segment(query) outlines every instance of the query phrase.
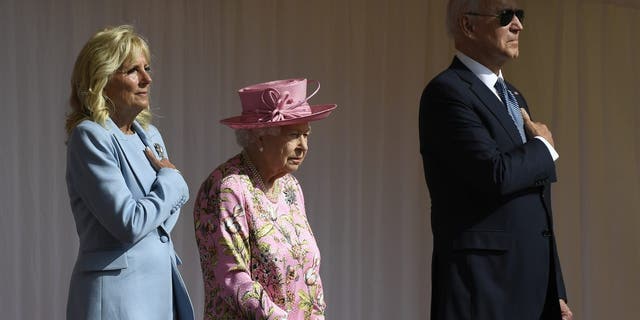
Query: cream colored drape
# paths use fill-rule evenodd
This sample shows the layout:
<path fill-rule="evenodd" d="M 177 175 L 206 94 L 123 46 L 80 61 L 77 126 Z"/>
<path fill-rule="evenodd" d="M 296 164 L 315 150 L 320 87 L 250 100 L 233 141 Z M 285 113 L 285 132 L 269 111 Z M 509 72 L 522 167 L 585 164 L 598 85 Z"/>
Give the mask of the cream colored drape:
<path fill-rule="evenodd" d="M 431 238 L 429 220 L 429 202 L 420 160 L 417 132 L 418 99 L 426 82 L 449 65 L 453 50 L 444 28 L 444 1 L 410 0 L 342 0 L 300 1 L 288 0 L 92 1 L 0 0 L 0 137 L 0 311 L 2 319 L 63 319 L 69 278 L 78 245 L 65 187 L 65 137 L 63 128 L 72 64 L 83 43 L 98 29 L 107 25 L 132 24 L 150 40 L 153 57 L 153 110 L 174 162 L 185 175 L 194 197 L 202 180 L 215 166 L 238 152 L 232 131 L 218 124 L 218 120 L 240 112 L 236 89 L 251 83 L 289 77 L 307 77 L 320 80 L 322 88 L 312 103 L 337 103 L 340 107 L 329 119 L 313 124 L 309 157 L 297 175 L 303 185 L 309 218 L 323 255 L 322 273 L 329 319 L 429 319 Z M 523 92 L 531 106 L 534 118 L 550 126 L 560 155 L 554 198 L 556 230 L 570 303 L 578 319 L 640 319 L 636 303 L 640 280 L 640 143 L 638 102 L 640 98 L 640 0 L 529 0 L 520 2 L 528 13 L 521 43 L 521 57 L 504 68 L 505 76 Z M 187 203 L 173 236 L 184 263 L 182 270 L 199 317 L 203 308 L 202 282 L 192 225 L 192 202 Z"/>

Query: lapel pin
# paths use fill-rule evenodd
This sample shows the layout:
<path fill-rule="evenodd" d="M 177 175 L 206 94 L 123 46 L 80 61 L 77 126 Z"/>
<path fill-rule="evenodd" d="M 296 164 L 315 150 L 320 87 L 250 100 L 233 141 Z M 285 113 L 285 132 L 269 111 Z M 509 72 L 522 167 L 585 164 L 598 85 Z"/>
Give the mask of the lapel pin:
<path fill-rule="evenodd" d="M 156 143 L 155 142 L 154 147 L 158 155 L 161 159 L 165 158 L 164 153 L 162 146 L 158 143 Z"/>

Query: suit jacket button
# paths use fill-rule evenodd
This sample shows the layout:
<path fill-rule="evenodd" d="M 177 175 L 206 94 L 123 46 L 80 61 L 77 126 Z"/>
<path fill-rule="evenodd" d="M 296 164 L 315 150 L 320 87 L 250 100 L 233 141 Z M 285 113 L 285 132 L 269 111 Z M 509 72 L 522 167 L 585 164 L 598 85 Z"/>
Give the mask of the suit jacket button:
<path fill-rule="evenodd" d="M 548 230 L 543 230 L 541 233 L 543 237 L 551 237 L 552 235 L 550 231 Z"/>
<path fill-rule="evenodd" d="M 163 234 L 160 238 L 160 241 L 163 243 L 167 243 L 169 240 L 168 236 L 164 235 Z"/>

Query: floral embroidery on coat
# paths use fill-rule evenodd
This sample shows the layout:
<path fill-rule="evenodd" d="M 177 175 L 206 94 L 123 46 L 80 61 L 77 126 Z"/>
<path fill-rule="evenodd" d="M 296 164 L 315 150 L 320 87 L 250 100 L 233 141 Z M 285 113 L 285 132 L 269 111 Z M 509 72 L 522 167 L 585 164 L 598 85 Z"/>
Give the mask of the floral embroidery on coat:
<path fill-rule="evenodd" d="M 280 191 L 277 201 L 273 202 L 259 189 L 255 187 L 249 170 L 241 155 L 237 155 L 220 166 L 204 181 L 197 196 L 194 211 L 195 232 L 199 250 L 204 280 L 205 296 L 205 319 L 324 319 L 325 304 L 319 271 L 320 263 L 320 254 L 306 216 L 302 191 L 298 182 L 292 175 L 286 175 L 276 181 Z"/>

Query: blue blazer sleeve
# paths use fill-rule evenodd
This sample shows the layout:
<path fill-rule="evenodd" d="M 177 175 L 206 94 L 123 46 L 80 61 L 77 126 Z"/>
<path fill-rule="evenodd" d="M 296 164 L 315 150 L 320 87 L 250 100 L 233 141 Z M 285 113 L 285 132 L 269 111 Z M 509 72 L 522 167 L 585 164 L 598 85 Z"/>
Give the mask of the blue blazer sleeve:
<path fill-rule="evenodd" d="M 158 171 L 149 191 L 139 198 L 134 197 L 121 168 L 122 164 L 127 162 L 126 155 L 117 143 L 115 134 L 95 123 L 86 120 L 75 128 L 68 142 L 68 168 L 67 177 L 69 186 L 79 195 L 80 204 L 71 204 L 86 206 L 104 228 L 122 243 L 135 243 L 153 230 L 160 226 L 172 228 L 177 217 L 171 218 L 188 199 L 188 188 L 185 181 L 177 170 L 165 168 Z M 151 165 L 148 161 L 145 165 Z"/>
<path fill-rule="evenodd" d="M 168 217 L 162 224 L 163 229 L 168 233 L 170 233 L 176 224 L 179 218 L 178 209 L 187 201 L 189 196 L 188 189 L 185 189 L 184 197 L 184 201 L 181 201 L 180 206 L 176 206 L 175 212 Z M 150 143 L 159 142 L 163 148 L 164 154 L 165 157 L 169 158 L 169 153 L 161 136 L 158 130 L 154 126 L 150 125 L 148 129 L 148 132 L 151 137 L 148 139 L 151 139 Z M 180 171 L 164 168 L 159 171 L 167 170 L 172 171 L 178 172 Z M 138 130 L 142 130 L 138 123 L 134 123 Z M 179 180 L 185 183 L 181 175 Z"/>

